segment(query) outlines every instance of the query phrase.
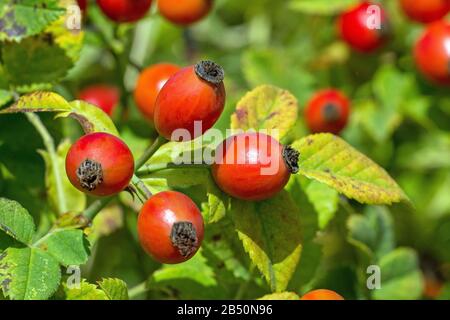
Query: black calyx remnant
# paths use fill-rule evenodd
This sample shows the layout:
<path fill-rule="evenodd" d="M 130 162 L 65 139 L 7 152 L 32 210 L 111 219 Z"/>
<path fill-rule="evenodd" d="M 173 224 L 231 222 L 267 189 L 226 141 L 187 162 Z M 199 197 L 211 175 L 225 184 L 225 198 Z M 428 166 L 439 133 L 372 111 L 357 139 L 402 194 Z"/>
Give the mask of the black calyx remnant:
<path fill-rule="evenodd" d="M 200 61 L 195 65 L 194 69 L 196 74 L 202 79 L 212 84 L 216 85 L 221 83 L 224 79 L 224 71 L 222 67 L 214 62 L 210 61 Z"/>
<path fill-rule="evenodd" d="M 101 164 L 93 160 L 87 159 L 81 163 L 76 172 L 79 181 L 82 188 L 91 191 L 97 188 L 103 181 L 103 173 Z"/>
<path fill-rule="evenodd" d="M 328 122 L 333 122 L 339 120 L 339 119 L 341 116 L 338 106 L 332 103 L 328 103 L 323 107 L 322 112 L 323 118 Z"/>
<path fill-rule="evenodd" d="M 299 162 L 300 153 L 296 150 L 290 146 L 284 146 L 282 151 L 282 155 L 286 165 L 291 173 L 294 174 L 298 172 L 299 171 L 299 167 L 298 160 Z"/>
<path fill-rule="evenodd" d="M 187 257 L 193 254 L 197 250 L 198 246 L 198 240 L 196 230 L 194 226 L 191 222 L 185 221 L 181 221 L 179 222 L 175 222 L 172 227 L 170 237 L 172 244 L 177 248 L 179 252 L 183 257 Z"/>

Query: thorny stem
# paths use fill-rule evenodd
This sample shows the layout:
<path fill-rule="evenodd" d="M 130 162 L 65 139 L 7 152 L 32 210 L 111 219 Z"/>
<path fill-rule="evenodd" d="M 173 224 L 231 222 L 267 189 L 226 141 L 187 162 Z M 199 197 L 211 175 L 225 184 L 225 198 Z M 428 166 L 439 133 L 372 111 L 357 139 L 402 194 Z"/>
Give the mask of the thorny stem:
<path fill-rule="evenodd" d="M 158 171 L 169 169 L 180 169 L 184 168 L 195 169 L 202 169 L 211 167 L 209 165 L 204 163 L 198 164 L 193 163 L 191 164 L 186 164 L 166 163 L 158 163 L 154 164 L 146 164 L 140 168 L 137 172 L 138 177 L 144 177 Z"/>
<path fill-rule="evenodd" d="M 36 128 L 41 137 L 49 155 L 55 181 L 56 190 L 57 196 L 58 213 L 61 214 L 67 212 L 67 205 L 63 187 L 62 175 L 59 171 L 59 163 L 55 148 L 54 141 L 52 137 L 42 122 L 40 118 L 36 114 L 30 113 L 26 113 L 26 115 L 31 124 Z"/>

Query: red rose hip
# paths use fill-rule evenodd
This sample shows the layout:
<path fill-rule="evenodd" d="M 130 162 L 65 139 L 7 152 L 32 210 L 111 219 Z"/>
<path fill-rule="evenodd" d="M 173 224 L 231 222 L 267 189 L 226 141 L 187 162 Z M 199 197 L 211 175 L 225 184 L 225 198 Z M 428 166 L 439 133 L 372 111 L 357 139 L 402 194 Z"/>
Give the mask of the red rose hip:
<path fill-rule="evenodd" d="M 199 248 L 202 242 L 204 234 L 204 225 L 202 216 L 200 211 L 193 201 L 188 197 L 180 192 L 172 191 L 164 191 L 152 196 L 144 205 L 140 211 L 137 224 L 139 239 L 144 250 L 156 260 L 162 263 L 171 264 L 180 263 L 192 258 Z"/>
<path fill-rule="evenodd" d="M 273 196 L 284 188 L 288 181 L 291 173 L 295 173 L 299 170 L 297 165 L 299 154 L 289 146 L 285 147 L 272 137 L 261 133 L 243 133 L 229 137 L 216 148 L 215 161 L 212 167 L 212 175 L 217 185 L 226 193 L 236 198 L 244 200 L 262 200 L 267 199 Z"/>
<path fill-rule="evenodd" d="M 161 15 L 171 22 L 175 24 L 184 25 L 188 25 L 196 22 L 200 20 L 208 14 L 212 7 L 213 0 L 158 0 L 158 8 Z"/>
<path fill-rule="evenodd" d="M 348 121 L 350 110 L 350 103 L 347 97 L 339 91 L 334 89 L 325 89 L 327 90 L 322 90 L 316 93 L 308 103 L 305 109 L 305 116 L 307 124 L 311 132 L 316 133 L 323 132 L 327 132 L 335 134 L 339 134 L 345 127 Z"/>
<path fill-rule="evenodd" d="M 67 176 L 72 184 L 79 190 L 91 195 L 100 196 L 107 196 L 112 195 L 124 190 L 129 184 L 134 172 L 134 161 L 132 153 L 126 144 L 118 138 L 108 133 L 91 133 L 82 137 L 73 144 L 69 150 L 67 155 L 65 164 Z"/>
<path fill-rule="evenodd" d="M 418 22 L 423 23 L 430 23 L 439 20 L 445 16 L 450 10 L 450 0 L 400 0 L 401 7 L 406 15 L 411 19 Z"/>
<path fill-rule="evenodd" d="M 168 63 L 160 63 L 151 66 L 145 69 L 140 73 L 134 93 L 134 99 L 139 109 L 146 118 L 152 122 L 153 122 L 155 101 L 161 89 L 170 77 L 181 69 L 176 65 Z"/>
<path fill-rule="evenodd" d="M 414 56 L 417 67 L 426 78 L 436 83 L 446 85 L 450 85 L 450 23 L 443 21 L 439 21 L 429 25 L 423 34 L 416 43 L 414 50 Z"/>
<path fill-rule="evenodd" d="M 388 21 L 387 16 L 380 4 L 373 4 L 367 1 L 364 1 L 347 11 L 341 14 L 338 20 L 338 30 L 341 37 L 349 46 L 358 51 L 368 53 L 380 48 L 386 40 L 388 33 Z M 375 25 L 377 21 L 381 24 L 379 26 Z"/>
<path fill-rule="evenodd" d="M 89 103 L 97 106 L 110 116 L 112 115 L 115 109 L 119 103 L 120 97 L 120 93 L 117 87 L 111 85 L 100 84 L 96 85 L 93 85 L 85 88 L 79 92 L 78 97 L 79 99 Z"/>
<path fill-rule="evenodd" d="M 146 15 L 150 8 L 153 0 L 97 0 L 97 4 L 105 15 L 112 20 L 119 23 L 126 22 L 134 22 L 142 18 Z"/>
<path fill-rule="evenodd" d="M 155 103 L 154 118 L 155 127 L 159 134 L 169 140 L 177 141 L 193 139 L 201 135 L 207 130 L 213 126 L 220 116 L 223 110 L 225 102 L 225 90 L 223 82 L 224 76 L 223 68 L 211 61 L 202 61 L 194 66 L 187 67 L 182 69 L 170 77 L 159 93 Z M 201 126 L 201 128 L 195 130 L 195 126 Z"/>

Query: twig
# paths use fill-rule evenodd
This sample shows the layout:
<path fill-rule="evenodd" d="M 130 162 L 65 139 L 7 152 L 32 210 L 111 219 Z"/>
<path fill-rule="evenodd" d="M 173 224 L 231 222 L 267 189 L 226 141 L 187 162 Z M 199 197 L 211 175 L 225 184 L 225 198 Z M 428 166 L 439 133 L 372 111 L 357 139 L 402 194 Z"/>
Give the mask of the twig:
<path fill-rule="evenodd" d="M 36 114 L 30 113 L 26 113 L 26 115 L 31 124 L 34 126 L 39 133 L 41 137 L 49 155 L 54 176 L 58 202 L 58 207 L 59 215 L 68 211 L 67 204 L 64 192 L 62 179 L 61 178 L 61 174 L 58 169 L 59 169 L 58 159 L 55 148 L 54 141 L 52 137 L 42 122 L 40 118 Z"/>

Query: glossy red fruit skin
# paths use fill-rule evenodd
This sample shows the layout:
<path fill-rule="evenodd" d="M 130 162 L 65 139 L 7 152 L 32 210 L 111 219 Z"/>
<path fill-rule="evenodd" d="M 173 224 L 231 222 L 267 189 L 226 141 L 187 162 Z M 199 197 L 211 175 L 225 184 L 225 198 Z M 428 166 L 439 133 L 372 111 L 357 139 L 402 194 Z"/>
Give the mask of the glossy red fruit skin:
<path fill-rule="evenodd" d="M 142 114 L 149 120 L 153 122 L 155 102 L 160 91 L 170 77 L 181 69 L 176 65 L 168 63 L 159 63 L 144 69 L 139 76 L 136 87 L 134 91 L 134 98 L 137 105 Z"/>
<path fill-rule="evenodd" d="M 172 133 L 178 129 L 185 129 L 190 133 L 191 139 L 198 137 L 213 126 L 220 116 L 224 108 L 226 94 L 223 82 L 216 84 L 212 84 L 200 78 L 195 72 L 193 65 L 182 69 L 172 76 L 166 83 L 159 93 L 155 103 L 154 120 L 155 127 L 159 134 L 169 140 L 177 140 L 172 138 Z M 194 121 L 201 121 L 202 128 L 201 132 L 194 132 Z"/>
<path fill-rule="evenodd" d="M 351 47 L 357 51 L 364 53 L 372 52 L 381 47 L 386 42 L 388 27 L 388 19 L 385 12 L 381 7 L 381 29 L 370 29 L 367 24 L 368 19 L 372 13 L 367 11 L 373 3 L 365 1 L 347 11 L 341 14 L 338 20 L 338 30 L 341 38 Z"/>
<path fill-rule="evenodd" d="M 226 193 L 238 199 L 256 201 L 270 198 L 282 190 L 287 183 L 291 173 L 284 160 L 282 155 L 283 147 L 279 142 L 270 136 L 260 133 L 242 133 L 230 137 L 223 141 L 216 149 L 216 156 L 215 161 L 211 167 L 214 180 L 220 189 Z M 272 164 L 277 170 L 271 175 L 262 174 L 262 168 L 269 168 Z"/>
<path fill-rule="evenodd" d="M 71 183 L 79 190 L 85 193 L 96 196 L 107 196 L 112 195 L 124 190 L 129 184 L 134 172 L 134 160 L 131 152 L 127 145 L 120 139 L 108 133 L 97 132 L 85 135 L 79 139 L 72 145 L 67 154 L 65 163 L 66 173 Z M 102 176 L 102 182 L 97 185 L 92 191 L 82 187 L 77 172 L 81 164 L 88 159 L 101 164 Z"/>
<path fill-rule="evenodd" d="M 401 7 L 406 15 L 412 20 L 422 23 L 430 23 L 441 19 L 450 12 L 450 0 L 400 0 Z"/>
<path fill-rule="evenodd" d="M 326 89 L 317 92 L 309 101 L 305 110 L 305 118 L 309 128 L 312 133 L 327 132 L 335 134 L 339 134 L 344 129 L 347 124 L 350 113 L 350 101 L 343 93 L 335 89 Z"/>
<path fill-rule="evenodd" d="M 211 0 L 158 0 L 158 9 L 161 15 L 171 22 L 175 24 L 182 25 L 188 25 L 196 22 L 200 20 L 208 14 L 211 10 L 213 1 Z"/>
<path fill-rule="evenodd" d="M 439 21 L 429 25 L 416 43 L 414 50 L 414 54 L 415 62 L 418 68 L 425 77 L 431 81 L 438 84 L 446 85 L 450 85 L 450 22 Z"/>
<path fill-rule="evenodd" d="M 116 107 L 118 106 L 120 98 L 120 93 L 117 87 L 109 85 L 100 84 L 98 85 L 94 85 L 87 87 L 80 91 L 78 95 L 78 99 L 82 100 L 89 103 L 97 106 L 111 117 Z"/>
<path fill-rule="evenodd" d="M 325 289 L 318 289 L 309 292 L 304 295 L 299 299 L 302 300 L 344 300 L 344 298 L 340 295 L 334 291 Z"/>
<path fill-rule="evenodd" d="M 133 22 L 139 20 L 145 16 L 149 10 L 152 4 L 152 0 L 96 0 L 98 5 L 104 14 L 113 21 L 120 23 Z"/>
<path fill-rule="evenodd" d="M 204 225 L 202 216 L 200 211 L 193 201 L 188 197 L 180 192 L 172 191 L 165 191 L 153 195 L 144 205 L 139 213 L 137 226 L 139 238 L 141 245 L 146 252 L 156 260 L 162 263 L 169 264 L 181 263 L 188 260 L 194 256 L 202 242 L 204 234 Z M 190 253 L 186 255 L 181 254 L 180 250 L 174 245 L 171 239 L 172 228 L 176 222 L 190 222 L 194 228 L 196 233 L 197 243 Z"/>

